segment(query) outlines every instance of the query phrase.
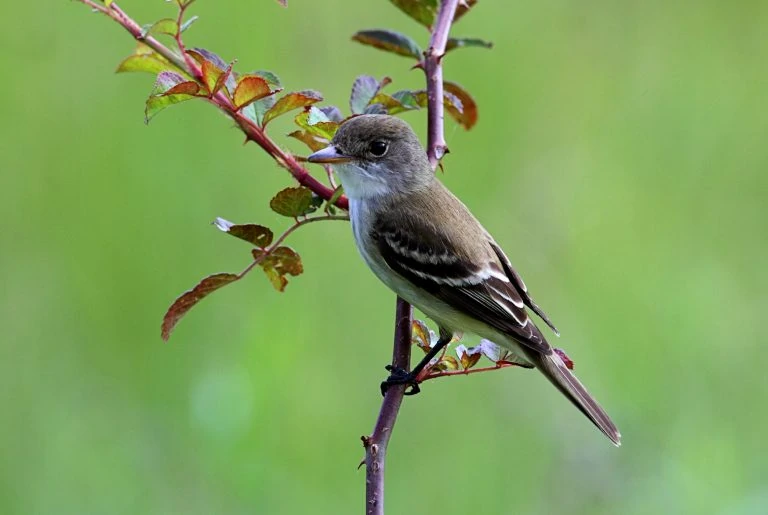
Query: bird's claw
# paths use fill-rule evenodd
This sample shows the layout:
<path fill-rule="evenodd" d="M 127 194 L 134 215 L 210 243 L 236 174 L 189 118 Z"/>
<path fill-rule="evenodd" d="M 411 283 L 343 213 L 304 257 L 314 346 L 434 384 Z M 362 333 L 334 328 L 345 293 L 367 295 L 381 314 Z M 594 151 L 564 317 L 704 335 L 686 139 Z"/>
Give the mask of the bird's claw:
<path fill-rule="evenodd" d="M 400 385 L 406 385 L 406 389 L 403 395 L 414 395 L 420 393 L 420 388 L 414 375 L 401 368 L 390 365 L 386 365 L 386 370 L 391 372 L 390 376 L 380 384 L 382 395 L 385 395 L 387 391 L 391 386 Z"/>

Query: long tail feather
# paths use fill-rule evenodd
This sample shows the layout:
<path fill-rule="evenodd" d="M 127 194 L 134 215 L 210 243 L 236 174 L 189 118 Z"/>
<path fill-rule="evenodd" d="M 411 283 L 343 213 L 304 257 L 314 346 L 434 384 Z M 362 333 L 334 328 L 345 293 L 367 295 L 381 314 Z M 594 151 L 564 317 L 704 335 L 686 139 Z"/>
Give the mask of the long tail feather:
<path fill-rule="evenodd" d="M 533 352 L 526 352 L 528 359 L 581 411 L 617 446 L 620 446 L 621 435 L 618 429 L 607 414 L 587 391 L 585 388 L 566 366 L 562 359 L 554 352 L 547 355 Z"/>

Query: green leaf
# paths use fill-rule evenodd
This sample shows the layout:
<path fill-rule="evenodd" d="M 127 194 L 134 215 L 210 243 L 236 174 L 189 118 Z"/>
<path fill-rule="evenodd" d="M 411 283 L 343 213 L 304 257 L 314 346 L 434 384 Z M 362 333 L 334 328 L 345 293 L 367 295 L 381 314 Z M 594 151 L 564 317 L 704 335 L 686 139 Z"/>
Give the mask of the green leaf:
<path fill-rule="evenodd" d="M 386 113 L 392 115 L 411 110 L 420 108 L 415 98 L 411 93 L 406 91 L 407 92 L 398 92 L 403 101 L 400 100 L 394 96 L 390 96 L 383 93 L 377 94 L 371 101 L 371 105 L 380 105 L 384 109 Z M 404 93 L 408 95 L 403 95 Z"/>
<path fill-rule="evenodd" d="M 271 199 L 270 204 L 271 209 L 277 213 L 284 216 L 294 218 L 310 213 L 317 209 L 313 206 L 312 191 L 305 187 L 300 186 L 286 188 L 279 192 Z"/>
<path fill-rule="evenodd" d="M 457 48 L 470 47 L 476 47 L 485 48 L 489 49 L 493 47 L 493 43 L 477 38 L 452 38 L 452 37 L 448 39 L 446 47 L 446 52 L 450 51 Z"/>
<path fill-rule="evenodd" d="M 357 78 L 353 84 L 350 99 L 350 107 L 353 114 L 362 114 L 373 99 L 382 88 L 391 82 L 391 78 L 385 77 L 379 82 L 373 76 L 362 75 Z"/>
<path fill-rule="evenodd" d="M 326 145 L 333 137 L 339 127 L 339 123 L 330 121 L 325 113 L 312 105 L 310 108 L 297 115 L 294 120 L 297 125 L 309 133 L 326 141 Z"/>
<path fill-rule="evenodd" d="M 163 71 L 175 70 L 175 66 L 162 56 L 143 43 L 139 43 L 134 51 L 134 53 L 123 60 L 118 66 L 116 73 L 129 72 L 147 72 L 156 75 Z"/>
<path fill-rule="evenodd" d="M 165 18 L 153 23 L 144 25 L 141 32 L 140 36 L 142 39 L 148 37 L 146 36 L 164 34 L 166 35 L 175 36 L 178 29 L 178 25 L 175 19 Z"/>
<path fill-rule="evenodd" d="M 263 116 L 263 125 L 265 126 L 273 119 L 292 110 L 303 107 L 309 106 L 322 100 L 322 96 L 318 92 L 311 90 L 296 92 L 287 94 L 277 100 L 275 104 L 270 108 L 266 112 Z"/>
<path fill-rule="evenodd" d="M 478 116 L 477 106 L 473 98 L 459 85 L 453 82 L 445 81 L 444 88 L 446 99 L 450 98 L 449 95 L 455 97 L 450 102 L 445 104 L 450 115 L 463 127 L 468 131 L 476 124 Z M 460 105 L 454 100 L 458 99 Z"/>
<path fill-rule="evenodd" d="M 421 59 L 423 54 L 421 49 L 416 42 L 409 37 L 401 33 L 389 30 L 377 29 L 359 31 L 352 36 L 352 40 L 386 51 L 394 53 L 399 55 Z"/>
<path fill-rule="evenodd" d="M 233 96 L 233 100 L 237 110 L 259 99 L 275 93 L 277 91 L 271 91 L 268 83 L 263 78 L 253 75 L 247 75 L 239 78 Z"/>
<path fill-rule="evenodd" d="M 288 134 L 288 136 L 296 139 L 304 143 L 314 152 L 320 150 L 328 145 L 328 140 L 321 139 L 305 130 L 297 130 Z"/>
<path fill-rule="evenodd" d="M 169 308 L 163 318 L 161 329 L 161 335 L 164 340 L 168 340 L 172 331 L 180 319 L 193 307 L 204 298 L 213 292 L 226 285 L 239 279 L 239 275 L 227 273 L 220 273 L 206 277 L 192 289 L 179 296 Z"/>
<path fill-rule="evenodd" d="M 199 90 L 199 84 L 189 81 L 184 77 L 178 73 L 167 71 L 163 71 L 158 76 L 151 95 L 147 100 L 145 110 L 145 122 L 147 123 L 160 111 L 174 104 L 179 103 L 194 98 L 193 87 L 193 83 Z"/>
<path fill-rule="evenodd" d="M 446 355 L 437 363 L 432 367 L 434 370 L 443 371 L 451 371 L 459 369 L 459 364 L 457 360 L 452 356 Z"/>
<path fill-rule="evenodd" d="M 282 88 L 282 85 L 278 76 L 270 71 L 262 70 L 258 70 L 249 73 L 248 75 L 254 75 L 260 77 L 265 80 L 269 84 L 278 88 Z"/>
<path fill-rule="evenodd" d="M 219 229 L 233 236 L 248 242 L 259 248 L 264 248 L 270 245 L 274 237 L 273 233 L 269 228 L 255 224 L 234 224 L 222 218 L 216 218 L 214 225 Z"/>
<path fill-rule="evenodd" d="M 286 276 L 287 275 L 297 276 L 303 273 L 303 265 L 299 255 L 289 247 L 282 246 L 275 249 L 267 255 L 264 250 L 254 249 L 252 253 L 255 259 L 260 261 L 260 265 L 275 289 L 281 292 L 283 292 L 288 282 Z"/>
<path fill-rule="evenodd" d="M 252 119 L 259 127 L 263 127 L 263 120 L 266 113 L 276 104 L 276 100 L 275 96 L 270 95 L 254 102 L 243 110 L 243 114 L 244 114 Z"/>
<path fill-rule="evenodd" d="M 428 28 L 431 28 L 436 16 L 438 8 L 438 0 L 391 0 L 391 2 L 416 21 Z M 453 22 L 457 21 L 473 6 L 477 3 L 477 0 L 465 0 L 458 5 Z"/>
<path fill-rule="evenodd" d="M 338 200 L 344 193 L 343 187 L 344 186 L 340 185 L 336 187 L 331 196 L 326 203 L 325 211 L 330 214 L 335 214 L 336 210 L 335 204 Z"/>
<path fill-rule="evenodd" d="M 182 33 L 186 31 L 189 27 L 199 19 L 199 16 L 196 15 L 191 17 L 181 25 L 180 30 L 179 32 Z"/>
<path fill-rule="evenodd" d="M 430 29 L 437 12 L 437 0 L 391 0 L 391 2 L 409 16 L 421 24 Z"/>

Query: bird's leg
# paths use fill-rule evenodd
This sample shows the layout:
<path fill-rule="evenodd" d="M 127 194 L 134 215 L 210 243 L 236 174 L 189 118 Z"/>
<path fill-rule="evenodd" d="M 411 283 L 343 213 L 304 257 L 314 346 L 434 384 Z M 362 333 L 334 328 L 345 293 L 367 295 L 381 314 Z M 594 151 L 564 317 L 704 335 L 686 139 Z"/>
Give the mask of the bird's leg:
<path fill-rule="evenodd" d="M 392 373 L 386 380 L 381 383 L 381 388 L 383 396 L 391 385 L 410 385 L 410 390 L 406 390 L 405 395 L 414 395 L 421 392 L 416 379 L 422 371 L 443 348 L 450 343 L 453 337 L 452 333 L 444 329 L 440 328 L 439 339 L 419 363 L 409 372 L 397 367 L 388 364 L 385 369 Z"/>

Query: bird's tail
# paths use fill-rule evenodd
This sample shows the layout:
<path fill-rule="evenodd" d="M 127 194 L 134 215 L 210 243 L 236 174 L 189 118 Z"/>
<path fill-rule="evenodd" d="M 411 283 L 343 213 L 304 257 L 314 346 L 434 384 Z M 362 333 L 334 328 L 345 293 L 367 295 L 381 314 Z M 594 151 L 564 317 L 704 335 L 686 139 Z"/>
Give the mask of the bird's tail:
<path fill-rule="evenodd" d="M 617 446 L 620 446 L 621 435 L 618 429 L 606 413 L 587 391 L 577 378 L 570 371 L 557 353 L 551 352 L 547 355 L 534 352 L 526 352 L 527 358 L 581 411 Z"/>

